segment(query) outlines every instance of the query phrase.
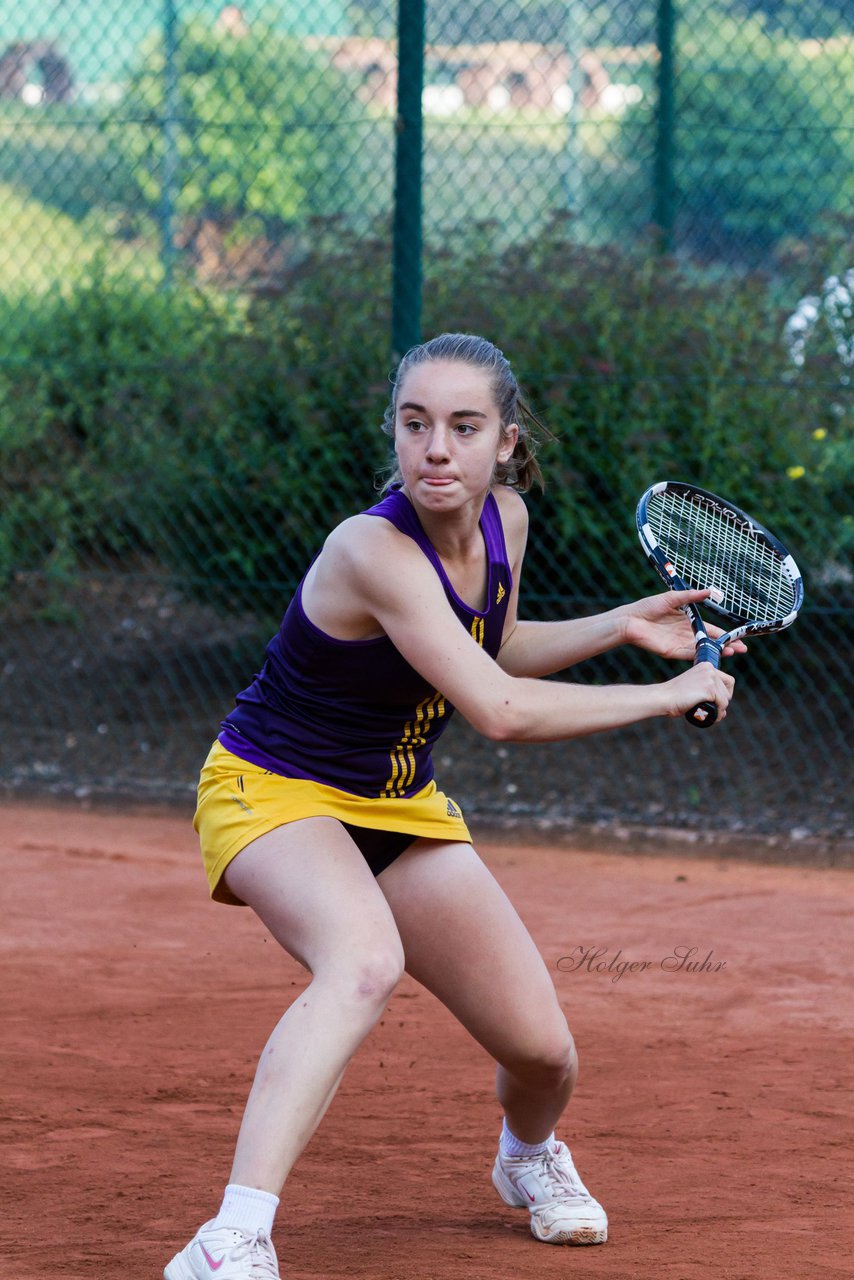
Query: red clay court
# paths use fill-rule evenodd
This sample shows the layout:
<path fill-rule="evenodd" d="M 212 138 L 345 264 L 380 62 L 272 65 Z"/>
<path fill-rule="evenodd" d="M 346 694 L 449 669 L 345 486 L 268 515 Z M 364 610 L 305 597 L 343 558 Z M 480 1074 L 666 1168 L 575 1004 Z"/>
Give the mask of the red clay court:
<path fill-rule="evenodd" d="M 635 857 L 593 850 L 489 844 L 481 850 L 529 924 L 554 976 L 581 1052 L 581 1081 L 563 1127 L 585 1181 L 609 1212 L 612 1235 L 604 1248 L 558 1249 L 534 1242 L 525 1215 L 501 1204 L 489 1180 L 500 1121 L 488 1060 L 435 1000 L 406 978 L 352 1066 L 335 1102 L 287 1187 L 274 1234 L 283 1276 L 295 1280 L 508 1280 L 523 1275 L 619 1280 L 799 1280 L 850 1276 L 854 1248 L 854 1178 L 851 1171 L 854 1002 L 851 996 L 854 872 L 669 855 Z M 218 1204 L 242 1107 L 261 1044 L 305 974 L 272 943 L 251 912 L 209 904 L 189 818 L 38 807 L 20 802 L 0 807 L 4 902 L 2 943 L 4 1274 L 12 1280 L 158 1280 L 165 1263 Z"/>

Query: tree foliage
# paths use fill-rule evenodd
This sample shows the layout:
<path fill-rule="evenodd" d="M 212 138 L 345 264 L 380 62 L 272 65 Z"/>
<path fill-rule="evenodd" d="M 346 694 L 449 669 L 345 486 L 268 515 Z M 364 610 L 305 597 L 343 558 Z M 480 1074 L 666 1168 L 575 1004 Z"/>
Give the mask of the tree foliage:
<path fill-rule="evenodd" d="M 697 16 L 681 25 L 676 61 L 673 155 L 677 243 L 702 259 L 752 263 L 765 260 L 786 240 L 809 239 L 822 213 L 850 209 L 854 186 L 851 177 L 854 146 L 850 132 L 840 127 L 838 87 L 843 61 L 833 50 L 812 58 L 796 44 L 772 37 L 758 20 L 701 19 Z M 614 154 L 612 232 L 618 232 L 623 210 L 641 207 L 653 184 L 653 104 L 645 102 L 629 110 L 621 123 Z"/>
<path fill-rule="evenodd" d="M 303 40 L 255 25 L 245 34 L 218 31 L 196 20 L 179 31 L 172 91 L 163 40 L 159 38 L 131 79 L 128 94 L 117 113 L 141 122 L 131 136 L 136 155 L 136 172 L 144 198 L 154 207 L 164 198 L 164 176 L 172 163 L 177 212 L 231 225 L 250 214 L 271 227 L 291 226 L 323 208 L 326 196 L 357 153 L 357 140 L 350 128 L 352 93 L 346 77 L 329 64 L 328 55 L 312 50 Z"/>

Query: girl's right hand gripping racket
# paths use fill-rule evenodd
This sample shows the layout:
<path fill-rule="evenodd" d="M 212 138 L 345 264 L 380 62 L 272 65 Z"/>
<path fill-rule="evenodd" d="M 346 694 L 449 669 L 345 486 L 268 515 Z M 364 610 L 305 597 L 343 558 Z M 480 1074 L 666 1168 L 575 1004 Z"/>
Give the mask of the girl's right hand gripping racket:
<path fill-rule="evenodd" d="M 641 544 L 660 577 L 671 589 L 711 589 L 711 594 L 704 603 L 734 626 L 717 640 L 708 635 L 696 605 L 685 606 L 695 635 L 695 662 L 709 661 L 718 668 L 724 645 L 741 636 L 781 631 L 795 621 L 803 601 L 802 578 L 793 558 L 771 533 L 734 505 L 693 485 L 668 481 L 655 484 L 645 492 L 637 507 L 637 526 Z M 702 729 L 711 726 L 717 718 L 717 705 L 704 701 L 685 714 L 689 722 Z"/>

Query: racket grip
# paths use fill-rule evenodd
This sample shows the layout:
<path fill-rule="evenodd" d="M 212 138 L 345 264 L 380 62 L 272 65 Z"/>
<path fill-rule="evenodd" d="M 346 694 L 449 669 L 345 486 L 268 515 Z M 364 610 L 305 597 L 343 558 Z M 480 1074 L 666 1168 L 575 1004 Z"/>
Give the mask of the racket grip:
<path fill-rule="evenodd" d="M 695 727 L 703 729 L 710 727 L 716 722 L 718 715 L 717 705 L 713 702 L 705 701 L 697 704 L 685 714 L 686 720 Z M 694 665 L 700 662 L 710 662 L 715 668 L 719 668 L 721 652 L 720 647 L 713 641 L 706 637 L 698 640 L 695 653 Z"/>

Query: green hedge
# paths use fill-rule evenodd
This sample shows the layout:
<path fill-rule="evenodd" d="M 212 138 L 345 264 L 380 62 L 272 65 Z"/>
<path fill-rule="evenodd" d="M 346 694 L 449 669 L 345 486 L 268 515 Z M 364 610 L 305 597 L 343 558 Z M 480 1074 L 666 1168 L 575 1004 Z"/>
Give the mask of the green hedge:
<path fill-rule="evenodd" d="M 19 572 L 45 572 L 61 585 L 81 567 L 133 568 L 141 556 L 166 568 L 186 592 L 225 608 L 273 615 L 330 524 L 373 500 L 372 473 L 386 461 L 386 442 L 378 426 L 388 396 L 389 256 L 385 239 L 351 241 L 335 226 L 316 229 L 314 251 L 271 293 L 249 300 L 177 286 L 167 292 L 121 283 L 98 271 L 63 298 L 43 299 L 16 322 L 16 340 L 0 367 L 0 579 L 8 594 Z M 539 553 L 528 579 L 529 596 L 547 614 L 567 596 L 632 595 L 647 587 L 633 533 L 633 509 L 640 492 L 656 478 L 689 478 L 731 496 L 788 537 L 806 563 L 813 600 L 831 594 L 854 540 L 843 488 L 851 468 L 852 398 L 830 336 L 816 326 L 804 365 L 795 369 L 783 340 L 784 323 L 800 295 L 761 277 L 701 279 L 651 252 L 580 248 L 561 221 L 533 244 L 497 251 L 488 228 L 428 255 L 424 331 L 462 328 L 486 333 L 504 348 L 559 441 L 543 450 L 547 492 L 531 504 Z M 799 288 L 818 273 L 805 261 L 798 264 Z"/>

